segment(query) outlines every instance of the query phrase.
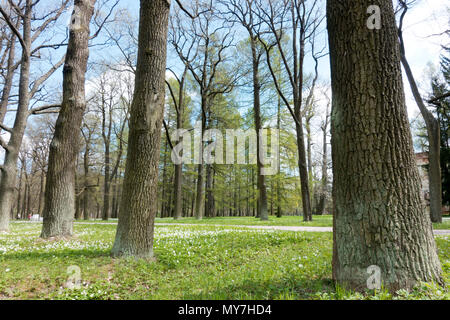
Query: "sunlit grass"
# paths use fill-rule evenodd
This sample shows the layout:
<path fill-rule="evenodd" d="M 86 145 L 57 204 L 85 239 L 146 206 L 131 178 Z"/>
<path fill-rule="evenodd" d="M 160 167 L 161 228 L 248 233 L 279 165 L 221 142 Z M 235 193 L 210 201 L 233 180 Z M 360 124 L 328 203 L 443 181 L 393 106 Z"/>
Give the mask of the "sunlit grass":
<path fill-rule="evenodd" d="M 155 230 L 155 262 L 130 259 L 112 259 L 109 255 L 114 238 L 116 226 L 103 224 L 89 225 L 75 224 L 76 237 L 70 240 L 46 241 L 38 240 L 41 224 L 12 223 L 12 233 L 0 235 L 0 299 L 382 299 L 394 298 L 386 292 L 364 295 L 343 291 L 331 281 L 331 260 L 332 234 L 265 230 L 252 230 L 234 227 L 217 227 L 205 225 L 191 226 L 157 226 Z M 401 299 L 448 299 L 449 295 L 444 290 L 432 285 L 422 285 L 413 292 L 401 292 Z M 450 242 L 447 236 L 438 236 L 437 241 L 445 279 L 449 284 L 450 262 Z M 82 288 L 75 290 L 64 287 L 68 277 L 67 268 L 73 265 L 81 268 Z"/>
<path fill-rule="evenodd" d="M 320 227 L 332 227 L 332 215 L 321 215 L 323 216 L 313 215 L 313 221 L 304 222 L 302 216 L 282 216 L 280 219 L 275 216 L 269 216 L 269 221 L 261 221 L 260 219 L 253 217 L 220 217 L 210 218 L 206 217 L 200 220 L 191 217 L 187 218 L 182 218 L 178 220 L 174 220 L 173 218 L 156 218 L 156 223 L 196 224 L 217 225 L 240 225 L 247 226 L 251 225 L 258 226 L 297 226 Z M 437 230 L 450 230 L 450 218 L 443 220 L 443 223 L 437 224 L 438 223 L 433 224 L 433 228 Z M 107 221 L 99 220 L 91 220 L 89 221 L 79 220 L 78 223 L 117 223 L 117 219 L 111 219 Z"/>

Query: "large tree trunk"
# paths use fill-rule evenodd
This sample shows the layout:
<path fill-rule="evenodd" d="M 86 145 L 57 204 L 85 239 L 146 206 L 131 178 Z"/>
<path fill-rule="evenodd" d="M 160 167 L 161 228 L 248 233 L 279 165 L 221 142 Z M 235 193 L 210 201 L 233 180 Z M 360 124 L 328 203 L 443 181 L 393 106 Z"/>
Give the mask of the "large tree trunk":
<path fill-rule="evenodd" d="M 80 130 L 83 116 L 86 105 L 85 96 L 85 75 L 89 53 L 88 45 L 89 39 L 89 24 L 94 11 L 95 0 L 74 0 L 75 9 L 71 19 L 71 23 L 68 47 L 63 72 L 63 99 L 60 112 L 56 123 L 54 136 L 50 146 L 43 216 L 44 216 L 41 238 L 48 238 L 58 236 L 72 236 L 76 197 L 75 192 L 75 174 L 79 143 Z"/>
<path fill-rule="evenodd" d="M 165 80 L 168 22 L 170 3 L 164 0 L 140 1 L 139 43 L 134 96 L 131 108 L 129 130 L 128 151 L 121 204 L 120 203 L 119 220 L 114 245 L 112 251 L 113 256 L 132 256 L 150 259 L 153 255 L 153 244 L 154 222 L 157 206 L 158 163 L 159 165 L 161 132 L 165 99 Z"/>
<path fill-rule="evenodd" d="M 399 48 L 393 6 L 391 0 L 345 0 L 341 1 L 327 0 L 327 12 L 333 95 L 332 119 L 332 147 L 334 188 L 333 192 L 335 211 L 333 273 L 337 281 L 344 286 L 358 290 L 366 289 L 370 271 L 368 266 L 379 266 L 384 287 L 392 291 L 402 288 L 410 288 L 418 281 L 442 281 L 440 264 L 429 218 L 425 213 L 421 200 L 419 175 L 414 160 L 412 141 L 406 109 L 401 72 Z M 371 5 L 377 5 L 381 8 L 382 26 L 378 31 L 367 28 L 367 8 Z"/>

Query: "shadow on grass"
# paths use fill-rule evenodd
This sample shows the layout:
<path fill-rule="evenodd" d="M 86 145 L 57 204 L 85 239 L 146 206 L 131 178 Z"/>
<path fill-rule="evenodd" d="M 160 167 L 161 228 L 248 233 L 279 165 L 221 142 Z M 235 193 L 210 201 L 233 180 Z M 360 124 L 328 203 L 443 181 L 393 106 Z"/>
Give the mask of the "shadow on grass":
<path fill-rule="evenodd" d="M 3 259 L 8 260 L 13 259 L 18 260 L 49 259 L 60 258 L 58 259 L 81 258 L 104 258 L 108 257 L 113 259 L 110 254 L 110 249 L 105 250 L 95 249 L 67 249 L 62 251 L 38 252 L 22 252 L 8 253 L 0 255 L 0 261 Z"/>
<path fill-rule="evenodd" d="M 209 292 L 196 294 L 190 293 L 183 296 L 183 299 L 190 300 L 202 300 L 206 299 L 219 300 L 292 300 L 310 299 L 314 294 L 324 292 L 335 292 L 335 285 L 332 279 L 323 278 L 315 280 L 301 280 L 293 281 L 288 279 L 284 280 L 270 280 L 268 281 L 246 280 L 239 284 L 221 287 Z"/>

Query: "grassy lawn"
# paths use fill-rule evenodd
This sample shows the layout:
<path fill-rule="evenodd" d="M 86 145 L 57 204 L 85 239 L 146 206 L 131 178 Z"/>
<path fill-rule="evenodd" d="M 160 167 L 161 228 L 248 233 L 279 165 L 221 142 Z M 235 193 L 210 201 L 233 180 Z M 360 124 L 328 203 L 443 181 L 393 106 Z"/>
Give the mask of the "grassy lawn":
<path fill-rule="evenodd" d="M 328 227 L 332 226 L 332 215 L 325 215 L 323 216 L 314 216 L 312 222 L 302 222 L 303 218 L 299 216 L 285 216 L 278 218 L 275 216 L 269 216 L 269 221 L 261 221 L 260 219 L 253 217 L 226 217 L 204 218 L 201 221 L 194 218 L 183 218 L 175 221 L 173 218 L 157 218 L 156 223 L 175 223 L 198 224 L 227 225 L 245 225 L 278 226 L 305 226 Z"/>
<path fill-rule="evenodd" d="M 254 217 L 225 217 L 205 218 L 201 220 L 198 220 L 194 218 L 183 218 L 175 221 L 173 218 L 156 218 L 156 223 L 198 224 L 213 225 L 242 225 L 249 226 L 247 225 L 276 226 L 299 226 L 322 227 L 332 227 L 332 215 L 324 215 L 322 216 L 313 216 L 313 221 L 309 222 L 303 222 L 301 216 L 285 216 L 278 218 L 275 216 L 269 216 L 269 221 L 262 221 Z M 433 224 L 433 228 L 442 230 L 443 229 L 450 230 L 450 219 L 444 219 L 442 224 Z M 117 219 L 112 219 L 108 221 L 95 220 L 96 223 L 110 222 L 117 222 Z M 80 222 L 85 222 L 81 220 Z"/>
<path fill-rule="evenodd" d="M 39 241 L 40 224 L 13 223 L 11 234 L 0 234 L 0 299 L 297 299 L 392 299 L 391 295 L 383 291 L 364 295 L 347 292 L 334 286 L 331 280 L 331 251 L 332 233 L 313 233 L 242 229 L 234 227 L 217 227 L 205 225 L 193 226 L 157 226 L 155 232 L 155 248 L 156 262 L 128 259 L 111 259 L 109 255 L 115 232 L 116 225 L 75 225 L 76 238 L 68 241 Z M 431 284 L 422 284 L 411 292 L 400 292 L 396 298 L 407 299 L 450 299 L 450 294 Z M 437 236 L 437 241 L 446 283 L 450 286 L 450 240 L 448 236 Z M 83 288 L 72 290 L 64 287 L 68 277 L 67 270 L 68 266 L 80 266 Z"/>

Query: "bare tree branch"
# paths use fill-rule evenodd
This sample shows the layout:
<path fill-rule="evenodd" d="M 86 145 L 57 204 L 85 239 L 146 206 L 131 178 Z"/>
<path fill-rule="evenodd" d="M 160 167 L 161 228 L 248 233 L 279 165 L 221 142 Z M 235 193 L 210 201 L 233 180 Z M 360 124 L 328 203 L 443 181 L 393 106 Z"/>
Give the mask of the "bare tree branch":
<path fill-rule="evenodd" d="M 17 37 L 24 51 L 28 53 L 29 49 L 26 44 L 22 36 L 18 30 L 12 22 L 10 18 L 6 12 L 4 10 L 0 4 L 0 12 L 4 18 L 6 22 L 10 28 L 14 33 Z"/>

